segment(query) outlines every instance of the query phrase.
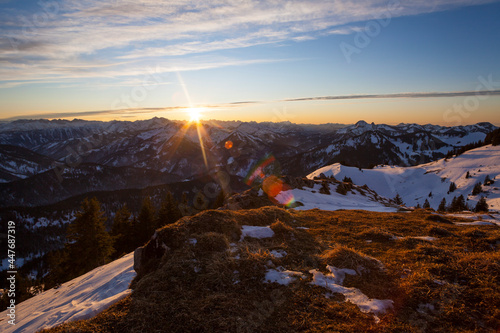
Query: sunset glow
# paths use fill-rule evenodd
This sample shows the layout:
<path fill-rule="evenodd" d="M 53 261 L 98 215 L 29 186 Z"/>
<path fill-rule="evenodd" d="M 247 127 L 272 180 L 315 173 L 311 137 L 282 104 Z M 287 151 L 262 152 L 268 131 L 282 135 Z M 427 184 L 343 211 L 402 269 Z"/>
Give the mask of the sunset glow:
<path fill-rule="evenodd" d="M 369 122 L 396 124 L 402 122 L 431 123 L 449 126 L 489 121 L 500 126 L 500 66 L 499 20 L 500 2 L 496 0 L 447 0 L 402 2 L 372 0 L 335 2 L 322 0 L 234 1 L 146 1 L 136 2 L 105 0 L 47 2 L 0 0 L 0 121 L 23 119 L 141 120 L 156 117 L 197 122 L 212 119 L 225 120 L 351 124 L 363 119 Z"/>
<path fill-rule="evenodd" d="M 188 111 L 191 123 L 192 122 L 196 122 L 197 124 L 200 120 L 202 114 L 202 110 L 204 109 L 198 108 L 189 108 Z"/>

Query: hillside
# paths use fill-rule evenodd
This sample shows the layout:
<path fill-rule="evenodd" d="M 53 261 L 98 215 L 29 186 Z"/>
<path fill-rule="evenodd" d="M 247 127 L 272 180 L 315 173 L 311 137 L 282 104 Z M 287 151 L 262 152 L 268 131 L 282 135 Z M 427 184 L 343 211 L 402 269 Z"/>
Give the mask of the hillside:
<path fill-rule="evenodd" d="M 35 332 L 43 328 L 47 328 L 62 324 L 67 321 L 73 321 L 92 317 L 129 294 L 132 290 L 128 289 L 130 282 L 135 276 L 133 269 L 133 254 L 131 253 L 113 262 L 95 269 L 81 276 L 63 284 L 58 288 L 50 289 L 19 304 L 16 308 L 16 326 L 7 323 L 7 311 L 0 312 L 0 330 L 5 333 L 14 332 Z"/>
<path fill-rule="evenodd" d="M 497 306 L 500 295 L 500 251 L 500 229 L 493 225 L 472 226 L 453 224 L 464 220 L 456 217 L 440 216 L 421 210 L 408 213 L 384 213 L 357 211 L 286 210 L 274 207 L 264 207 L 259 209 L 236 211 L 205 211 L 158 230 L 146 246 L 136 252 L 135 266 L 139 273 L 132 284 L 133 293 L 90 320 L 67 323 L 43 332 L 202 332 L 324 332 L 328 331 L 357 332 L 453 332 L 461 331 L 493 332 L 500 326 L 500 313 Z"/>
<path fill-rule="evenodd" d="M 322 180 L 315 180 L 306 185 L 304 185 L 293 188 L 288 184 L 284 185 L 281 192 L 273 198 L 280 204 L 300 210 L 307 210 L 317 208 L 323 210 L 329 210 L 352 209 L 381 212 L 395 212 L 402 208 L 387 198 L 379 196 L 376 192 L 365 186 L 359 186 L 346 183 L 331 179 L 324 179 Z M 305 183 L 303 179 L 297 182 Z M 266 195 L 261 190 L 262 195 Z"/>
<path fill-rule="evenodd" d="M 469 205 L 474 207 L 481 196 L 485 197 L 492 210 L 500 210 L 500 184 L 495 183 L 489 186 L 483 186 L 483 192 L 478 195 L 471 195 L 474 185 L 479 182 L 483 183 L 487 175 L 493 180 L 498 180 L 500 175 L 500 146 L 493 146 L 489 145 L 468 151 L 454 158 L 444 159 L 413 167 L 379 166 L 372 169 L 361 169 L 335 164 L 323 167 L 308 175 L 308 178 L 312 179 L 321 175 L 328 177 L 333 176 L 341 181 L 344 177 L 350 177 L 354 184 L 361 185 L 365 184 L 383 197 L 394 198 L 398 192 L 406 205 L 411 206 L 422 205 L 427 198 L 432 208 L 437 209 L 440 202 L 444 197 L 449 205 L 455 196 L 464 195 Z M 448 193 L 451 181 L 455 183 L 458 188 L 453 192 Z M 470 178 L 466 178 L 467 172 L 470 174 Z"/>

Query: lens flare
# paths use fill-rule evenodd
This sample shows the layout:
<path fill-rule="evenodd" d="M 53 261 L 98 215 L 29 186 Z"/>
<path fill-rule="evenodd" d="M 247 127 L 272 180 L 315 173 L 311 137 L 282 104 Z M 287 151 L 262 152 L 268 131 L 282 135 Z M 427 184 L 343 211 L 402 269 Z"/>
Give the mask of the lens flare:
<path fill-rule="evenodd" d="M 225 144 L 225 148 L 227 149 L 231 149 L 233 146 L 233 142 L 231 141 L 226 141 Z"/>
<path fill-rule="evenodd" d="M 283 181 L 276 176 L 275 175 L 271 175 L 264 179 L 262 186 L 263 191 L 270 197 L 274 198 L 275 197 L 280 193 L 282 192 L 283 188 Z"/>
<path fill-rule="evenodd" d="M 294 195 L 293 196 L 292 192 L 281 192 L 281 197 L 279 201 L 282 204 L 290 208 L 291 207 L 293 207 L 293 205 L 296 201 Z"/>
<path fill-rule="evenodd" d="M 250 186 L 254 181 L 257 177 L 262 178 L 264 178 L 264 168 L 266 167 L 275 161 L 275 157 L 271 154 L 268 154 L 258 162 L 247 175 L 244 180 L 246 184 Z"/>

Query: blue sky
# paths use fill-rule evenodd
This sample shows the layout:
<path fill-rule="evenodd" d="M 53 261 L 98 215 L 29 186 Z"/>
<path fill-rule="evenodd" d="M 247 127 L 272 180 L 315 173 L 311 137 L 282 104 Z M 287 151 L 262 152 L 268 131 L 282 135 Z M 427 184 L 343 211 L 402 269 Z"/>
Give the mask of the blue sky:
<path fill-rule="evenodd" d="M 417 122 L 456 125 L 487 121 L 500 125 L 500 1 L 441 0 L 404 2 L 371 0 L 353 1 L 228 1 L 224 0 L 160 2 L 151 0 L 133 1 L 108 0 L 32 1 L 0 1 L 0 119 L 25 118 L 141 119 L 159 116 L 175 119 L 187 119 L 186 107 L 200 107 L 204 119 L 272 121 L 289 121 L 301 123 L 353 123 L 360 119 L 381 123 Z"/>

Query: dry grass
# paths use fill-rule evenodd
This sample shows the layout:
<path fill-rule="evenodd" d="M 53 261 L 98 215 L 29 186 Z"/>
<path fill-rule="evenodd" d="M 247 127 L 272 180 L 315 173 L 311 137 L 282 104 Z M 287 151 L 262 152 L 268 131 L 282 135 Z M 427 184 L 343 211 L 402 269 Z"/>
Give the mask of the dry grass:
<path fill-rule="evenodd" d="M 449 217 L 439 220 L 427 211 L 421 210 L 410 213 L 376 213 L 361 211 L 346 211 L 328 212 L 317 210 L 304 211 L 284 210 L 273 206 L 247 211 L 207 211 L 159 230 L 158 237 L 171 249 L 154 260 L 151 270 L 137 278 L 133 294 L 90 320 L 68 323 L 46 332 L 496 332 L 500 325 L 500 277 L 499 228 L 495 226 L 459 226 L 449 223 L 460 219 Z M 325 298 L 325 289 L 310 285 L 311 277 L 307 272 L 312 269 L 325 270 L 326 264 L 356 270 L 358 275 L 347 275 L 343 285 L 357 288 L 370 297 L 394 300 L 394 311 L 380 316 L 381 322 L 376 325 L 372 315 L 363 313 L 354 305 L 345 301 L 342 295 Z M 278 266 L 304 273 L 309 277 L 287 286 L 263 283 L 266 269 Z M 240 239 L 240 225 L 272 225 L 275 237 L 260 240 L 246 239 L 233 249 L 227 245 Z M 287 257 L 276 258 L 269 253 L 276 249 L 287 251 Z M 432 236 L 438 239 L 431 242 L 409 237 Z M 198 240 L 194 245 L 189 242 L 190 237 Z M 404 238 L 394 241 L 392 235 Z M 297 226 L 310 228 L 305 231 Z"/>

